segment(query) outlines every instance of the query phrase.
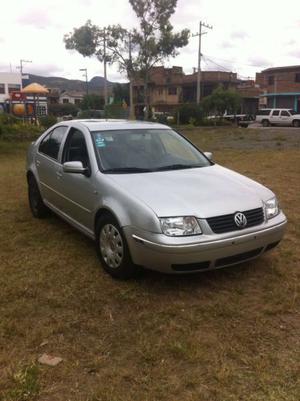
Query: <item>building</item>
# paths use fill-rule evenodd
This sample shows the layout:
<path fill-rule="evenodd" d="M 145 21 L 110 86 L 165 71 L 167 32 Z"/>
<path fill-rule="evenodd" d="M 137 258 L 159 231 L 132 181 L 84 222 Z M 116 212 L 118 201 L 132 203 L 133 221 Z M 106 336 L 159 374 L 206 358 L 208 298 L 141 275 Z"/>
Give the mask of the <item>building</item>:
<path fill-rule="evenodd" d="M 237 87 L 237 91 L 241 97 L 241 107 L 240 114 L 248 114 L 255 115 L 257 111 L 260 107 L 264 107 L 263 102 L 264 98 L 260 96 L 263 94 L 263 91 L 257 83 L 253 80 L 246 80 L 240 82 Z"/>
<path fill-rule="evenodd" d="M 192 74 L 184 74 L 182 67 L 173 66 L 172 68 L 167 68 L 160 66 L 158 67 L 153 67 L 150 73 L 148 88 L 149 88 L 149 103 L 154 111 L 165 112 L 171 112 L 181 104 L 186 103 L 195 103 L 197 91 L 197 74 L 195 70 Z M 210 95 L 220 84 L 226 89 L 237 88 L 240 81 L 237 77 L 237 73 L 220 71 L 201 71 L 201 98 Z M 133 89 L 134 93 L 134 101 L 138 108 L 142 109 L 144 106 L 144 88 L 142 79 L 138 79 L 134 81 Z"/>
<path fill-rule="evenodd" d="M 83 100 L 84 94 L 83 92 L 67 91 L 63 92 L 62 92 L 59 97 L 59 103 L 65 104 L 69 103 L 77 105 L 80 105 L 81 101 Z"/>
<path fill-rule="evenodd" d="M 260 95 L 265 106 L 269 108 L 289 108 L 294 110 L 300 112 L 300 65 L 296 66 L 292 66 L 269 68 L 262 71 L 256 74 L 256 83 L 260 86 L 264 93 Z"/>
<path fill-rule="evenodd" d="M 7 100 L 10 98 L 10 94 L 13 92 L 19 92 L 22 88 L 22 84 L 21 75 L 18 73 L 14 73 L 0 72 L 0 108 L 4 109 Z"/>

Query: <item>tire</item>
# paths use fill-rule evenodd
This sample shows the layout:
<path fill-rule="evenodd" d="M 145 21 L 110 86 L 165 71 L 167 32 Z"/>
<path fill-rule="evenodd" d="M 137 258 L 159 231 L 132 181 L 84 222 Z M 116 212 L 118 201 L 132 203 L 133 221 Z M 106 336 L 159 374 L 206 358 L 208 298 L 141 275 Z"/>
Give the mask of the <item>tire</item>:
<path fill-rule="evenodd" d="M 264 127 L 268 127 L 270 124 L 268 120 L 263 120 L 262 123 L 263 128 Z"/>
<path fill-rule="evenodd" d="M 296 128 L 300 127 L 300 121 L 298 120 L 294 120 L 293 123 L 293 127 L 298 127 Z"/>
<path fill-rule="evenodd" d="M 38 185 L 33 175 L 29 175 L 28 180 L 28 196 L 29 204 L 32 214 L 35 218 L 42 218 L 46 217 L 49 213 L 49 210 L 44 203 L 41 196 Z"/>
<path fill-rule="evenodd" d="M 107 213 L 99 218 L 96 225 L 96 250 L 101 263 L 104 270 L 114 278 L 126 280 L 137 275 L 138 267 L 132 261 L 126 239 L 116 219 L 111 214 Z"/>

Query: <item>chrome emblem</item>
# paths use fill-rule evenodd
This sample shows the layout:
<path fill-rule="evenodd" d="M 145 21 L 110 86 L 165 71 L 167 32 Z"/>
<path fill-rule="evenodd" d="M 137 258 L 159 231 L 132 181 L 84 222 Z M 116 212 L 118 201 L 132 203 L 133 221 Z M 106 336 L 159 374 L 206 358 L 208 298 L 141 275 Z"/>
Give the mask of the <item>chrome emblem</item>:
<path fill-rule="evenodd" d="M 247 223 L 247 221 L 246 217 L 243 213 L 239 212 L 237 212 L 234 216 L 234 220 L 236 225 L 238 228 L 242 228 L 246 227 Z"/>

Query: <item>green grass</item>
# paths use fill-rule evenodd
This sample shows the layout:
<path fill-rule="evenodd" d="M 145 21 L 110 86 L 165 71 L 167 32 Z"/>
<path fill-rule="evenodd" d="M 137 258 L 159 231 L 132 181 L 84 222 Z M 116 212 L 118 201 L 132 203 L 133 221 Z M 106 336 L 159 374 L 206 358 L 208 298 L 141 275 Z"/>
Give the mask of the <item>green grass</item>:
<path fill-rule="evenodd" d="M 260 181 L 276 192 L 289 221 L 285 239 L 279 247 L 254 262 L 213 272 L 187 276 L 168 276 L 148 271 L 138 279 L 127 282 L 115 281 L 103 272 L 96 256 L 93 243 L 55 216 L 42 220 L 33 219 L 28 209 L 25 176 L 25 144 L 14 146 L 0 142 L 0 289 L 0 401 L 62 401 L 157 401 L 300 401 L 300 328 L 299 297 L 300 262 L 300 216 L 299 212 L 300 152 L 298 148 L 277 150 L 230 148 L 231 139 L 223 139 L 223 150 L 220 130 L 212 137 L 209 131 L 191 132 L 186 134 L 204 150 L 213 151 L 216 161 Z M 64 362 L 53 368 L 36 364 L 39 356 L 45 352 L 62 357 Z M 248 131 L 242 131 L 245 138 L 240 143 L 248 142 Z"/>

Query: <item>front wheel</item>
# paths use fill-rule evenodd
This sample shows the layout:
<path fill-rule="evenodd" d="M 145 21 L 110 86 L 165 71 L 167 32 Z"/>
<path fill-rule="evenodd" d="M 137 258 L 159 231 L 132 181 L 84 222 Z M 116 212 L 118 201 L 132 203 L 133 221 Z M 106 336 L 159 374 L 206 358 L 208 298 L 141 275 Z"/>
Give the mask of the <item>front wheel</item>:
<path fill-rule="evenodd" d="M 135 276 L 138 270 L 137 266 L 132 262 L 128 246 L 124 235 L 121 228 L 115 218 L 109 214 L 105 214 L 99 218 L 96 227 L 96 247 L 98 256 L 105 271 L 115 278 L 123 279 L 127 279 Z"/>
<path fill-rule="evenodd" d="M 44 203 L 40 193 L 38 185 L 35 179 L 31 174 L 28 178 L 28 196 L 30 208 L 32 213 L 35 218 L 42 218 L 46 217 L 49 212 L 49 210 Z"/>

